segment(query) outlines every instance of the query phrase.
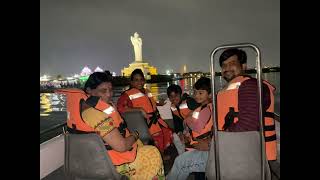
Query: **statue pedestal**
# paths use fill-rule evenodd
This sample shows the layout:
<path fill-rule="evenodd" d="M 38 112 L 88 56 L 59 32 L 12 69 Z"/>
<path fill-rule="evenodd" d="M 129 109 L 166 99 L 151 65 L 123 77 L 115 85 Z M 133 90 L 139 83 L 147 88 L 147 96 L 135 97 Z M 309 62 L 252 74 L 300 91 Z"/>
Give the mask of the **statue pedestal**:
<path fill-rule="evenodd" d="M 129 63 L 129 67 L 125 67 L 121 72 L 123 76 L 130 76 L 133 70 L 134 71 L 136 69 L 141 69 L 145 76 L 149 75 L 147 74 L 153 75 L 157 75 L 157 69 L 155 67 L 151 66 L 147 63 L 142 61 L 143 62 L 135 62 L 137 61 L 134 62 L 130 64 Z"/>

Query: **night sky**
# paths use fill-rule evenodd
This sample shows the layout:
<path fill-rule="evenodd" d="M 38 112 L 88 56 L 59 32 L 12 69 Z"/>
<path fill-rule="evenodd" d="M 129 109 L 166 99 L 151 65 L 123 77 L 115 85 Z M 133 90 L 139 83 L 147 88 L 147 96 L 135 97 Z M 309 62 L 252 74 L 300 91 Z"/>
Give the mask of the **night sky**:
<path fill-rule="evenodd" d="M 119 74 L 122 68 L 126 66 L 134 60 L 133 48 L 130 41 L 130 35 L 137 31 L 143 40 L 143 59 L 152 65 L 157 67 L 159 73 L 165 73 L 165 69 L 171 69 L 175 72 L 181 72 L 183 64 L 187 64 L 187 71 L 202 71 L 209 72 L 209 54 L 217 46 L 224 44 L 244 42 L 251 42 L 257 44 L 262 52 L 263 66 L 280 66 L 280 0 L 274 0 L 113 0 L 40 0 L 40 75 L 47 74 L 54 76 L 61 74 L 66 76 L 81 72 L 82 68 L 87 64 L 93 71 L 96 66 L 113 71 Z M 254 61 L 253 54 L 250 50 L 248 63 L 249 67 L 254 67 Z"/>

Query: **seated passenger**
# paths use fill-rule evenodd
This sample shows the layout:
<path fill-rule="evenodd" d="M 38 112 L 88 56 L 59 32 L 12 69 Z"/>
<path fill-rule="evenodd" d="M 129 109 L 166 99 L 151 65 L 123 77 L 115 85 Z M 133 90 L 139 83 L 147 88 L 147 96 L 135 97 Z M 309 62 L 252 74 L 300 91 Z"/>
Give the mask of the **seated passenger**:
<path fill-rule="evenodd" d="M 222 76 L 227 82 L 224 88 L 217 93 L 217 127 L 219 131 L 239 132 L 252 131 L 259 131 L 260 127 L 259 120 L 259 108 L 257 79 L 245 75 L 247 57 L 244 51 L 237 49 L 227 49 L 220 55 L 219 62 L 220 63 Z M 196 150 L 186 152 L 178 156 L 175 160 L 173 167 L 168 175 L 168 180 L 177 179 L 186 180 L 190 172 L 204 172 L 206 166 L 210 144 L 212 137 L 198 140 L 192 145 Z M 275 162 L 277 153 L 275 125 L 273 116 L 274 108 L 274 87 L 266 81 L 263 81 L 262 86 L 264 122 L 266 157 L 269 163 L 271 164 Z M 208 78 L 204 79 L 200 78 L 195 85 L 196 92 L 195 95 L 195 99 L 199 104 L 207 101 L 211 96 L 211 82 Z M 195 113 L 196 109 L 191 118 L 186 120 L 187 124 L 191 128 L 194 135 L 199 135 L 200 130 L 206 120 L 209 116 L 205 113 Z M 197 122 L 195 119 L 202 120 Z M 210 121 L 212 124 L 212 116 Z"/>
<path fill-rule="evenodd" d="M 117 106 L 119 113 L 123 113 L 127 111 L 141 111 L 144 115 L 146 119 L 149 129 L 149 131 L 157 147 L 160 151 L 165 160 L 167 160 L 171 157 L 167 156 L 164 156 L 164 150 L 170 146 L 172 142 L 172 131 L 166 123 L 161 117 L 157 109 L 157 105 L 150 91 L 144 88 L 145 81 L 143 73 L 141 69 L 136 69 L 132 72 L 131 76 L 130 89 L 124 91 L 118 100 Z"/>
<path fill-rule="evenodd" d="M 176 134 L 182 133 L 184 129 L 183 124 L 185 118 L 196 109 L 199 105 L 195 100 L 186 93 L 182 94 L 182 90 L 180 86 L 179 85 L 171 84 L 167 89 L 167 94 L 171 103 L 171 111 L 173 116 L 174 124 L 174 130 Z"/>
<path fill-rule="evenodd" d="M 173 118 L 174 125 L 174 129 L 175 133 L 173 135 L 173 140 L 179 154 L 182 154 L 185 150 L 185 146 L 184 144 L 188 142 L 189 135 L 187 129 L 184 124 L 184 121 L 187 117 L 192 115 L 193 110 L 195 110 L 199 105 L 195 100 L 186 93 L 185 92 L 182 96 L 182 90 L 179 85 L 171 84 L 167 89 L 167 94 L 171 103 L 171 110 Z"/>
<path fill-rule="evenodd" d="M 90 96 L 86 100 L 81 102 L 81 114 L 83 121 L 88 127 L 89 131 L 86 133 L 95 132 L 100 135 L 103 140 L 106 144 L 107 152 L 116 168 L 119 173 L 127 176 L 131 179 L 141 180 L 142 179 L 147 180 L 155 178 L 164 178 L 164 174 L 163 165 L 160 153 L 156 147 L 148 145 L 143 145 L 139 138 L 139 132 L 130 132 L 126 127 L 125 123 L 111 101 L 112 95 L 112 76 L 102 72 L 96 72 L 91 74 L 84 87 L 85 92 Z"/>
<path fill-rule="evenodd" d="M 176 158 L 172 168 L 168 175 L 168 180 L 178 179 L 184 180 L 188 177 L 191 172 L 204 172 L 205 170 L 209 147 L 208 144 L 211 140 L 212 120 L 211 112 L 212 108 L 211 99 L 211 80 L 208 78 L 202 77 L 195 83 L 194 87 L 195 91 L 194 95 L 196 102 L 201 105 L 193 111 L 191 116 L 186 117 L 185 122 L 186 126 L 190 129 L 190 143 L 191 149 L 183 153 Z"/>

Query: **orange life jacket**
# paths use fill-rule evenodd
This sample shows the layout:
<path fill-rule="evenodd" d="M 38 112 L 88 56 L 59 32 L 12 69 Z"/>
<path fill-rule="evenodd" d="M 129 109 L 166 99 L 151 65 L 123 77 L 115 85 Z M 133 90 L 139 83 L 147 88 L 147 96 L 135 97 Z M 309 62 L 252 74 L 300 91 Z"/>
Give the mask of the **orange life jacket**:
<path fill-rule="evenodd" d="M 168 128 L 168 126 L 163 119 L 162 120 L 158 111 L 157 112 L 156 104 L 155 100 L 153 98 L 151 93 L 147 90 L 144 93 L 139 90 L 135 88 L 132 88 L 124 92 L 127 94 L 133 105 L 133 107 L 142 107 L 144 110 L 148 115 L 149 119 L 156 119 L 151 125 L 149 122 L 149 131 L 151 135 L 157 133 L 161 131 L 161 125 L 164 127 Z"/>
<path fill-rule="evenodd" d="M 66 95 L 67 105 L 67 127 L 69 132 L 71 132 L 75 130 L 87 132 L 92 132 L 95 130 L 89 126 L 82 120 L 80 112 L 81 110 L 80 103 L 81 101 L 85 101 L 88 97 L 88 96 L 83 90 L 74 88 L 69 88 L 71 89 L 61 89 L 55 90 L 55 93 L 64 94 Z"/>
<path fill-rule="evenodd" d="M 209 119 L 208 119 L 206 124 L 203 129 L 199 132 L 197 132 L 193 130 L 190 131 L 191 139 L 190 145 L 191 144 L 197 143 L 198 138 L 199 139 L 203 139 L 208 137 L 211 136 L 212 132 L 213 123 L 212 116 L 211 114 Z M 204 107 L 209 107 L 211 113 L 212 111 L 212 103 L 210 103 L 205 106 L 201 106 L 195 109 L 192 114 L 192 120 L 194 123 L 198 123 L 196 121 L 198 120 L 199 116 L 199 115 Z"/>
<path fill-rule="evenodd" d="M 81 116 L 81 103 L 82 103 L 89 99 L 85 92 L 79 89 L 61 89 L 54 91 L 57 93 L 65 94 L 67 99 L 67 115 L 68 113 L 67 124 L 69 133 L 75 133 L 82 134 L 91 133 L 95 133 L 94 129 L 85 123 Z M 125 137 L 129 136 L 130 134 L 119 114 L 117 111 L 112 111 L 113 107 L 106 103 L 100 100 L 96 104 L 92 102 L 92 98 L 90 98 L 87 104 L 92 106 L 99 110 L 103 111 L 107 114 L 110 115 L 113 120 L 115 125 L 119 130 L 121 134 Z M 130 151 L 124 152 L 123 153 L 113 150 L 109 145 L 105 144 L 108 153 L 114 165 L 118 165 L 134 161 L 136 154 L 137 144 L 135 143 Z"/>
<path fill-rule="evenodd" d="M 171 110 L 173 114 L 179 117 L 183 120 L 187 117 L 190 112 L 191 112 L 193 111 L 189 109 L 187 103 L 186 99 L 185 101 L 184 99 L 178 107 L 177 107 L 173 104 L 171 104 Z"/>
<path fill-rule="evenodd" d="M 217 99 L 218 124 L 218 130 L 224 130 L 225 118 L 230 111 L 233 115 L 234 119 L 233 123 L 237 123 L 239 121 L 237 116 L 238 108 L 238 90 L 241 84 L 252 77 L 240 76 L 235 78 L 231 81 L 228 84 L 225 88 L 218 92 Z M 276 160 L 277 152 L 276 133 L 275 129 L 274 114 L 274 95 L 273 93 L 275 89 L 273 86 L 266 81 L 262 81 L 269 87 L 270 93 L 271 102 L 270 106 L 264 114 L 264 131 L 265 139 L 266 155 L 268 160 Z"/>
<path fill-rule="evenodd" d="M 99 110 L 102 111 L 107 114 L 107 117 L 111 117 L 113 121 L 113 125 L 118 128 L 118 129 L 124 138 L 130 136 L 130 133 L 125 123 L 121 117 L 118 111 L 111 105 L 105 102 L 100 98 L 92 96 L 86 100 L 86 104 Z M 113 150 L 110 146 L 106 146 L 108 151 L 107 151 L 114 165 L 120 165 L 125 163 L 129 163 L 134 161 L 136 157 L 137 147 L 137 142 L 135 142 L 130 150 L 125 152 L 120 152 Z"/>

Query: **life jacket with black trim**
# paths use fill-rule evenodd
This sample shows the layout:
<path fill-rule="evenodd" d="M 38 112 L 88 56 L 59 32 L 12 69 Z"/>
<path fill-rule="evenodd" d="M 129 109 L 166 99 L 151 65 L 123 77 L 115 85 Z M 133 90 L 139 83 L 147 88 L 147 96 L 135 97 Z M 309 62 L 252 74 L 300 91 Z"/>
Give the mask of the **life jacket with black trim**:
<path fill-rule="evenodd" d="M 107 114 L 111 112 L 110 116 L 114 121 L 115 125 L 124 138 L 130 135 L 130 134 L 125 123 L 121 118 L 118 112 L 116 110 L 115 112 L 111 111 L 113 107 L 99 100 L 99 103 L 97 103 L 99 98 L 92 96 L 89 99 L 87 94 L 83 90 L 79 89 L 59 89 L 54 91 L 55 93 L 64 94 L 66 95 L 67 103 L 67 132 L 75 134 L 81 134 L 96 133 L 94 129 L 87 124 L 82 118 L 81 115 L 82 109 L 82 105 L 85 103 L 92 107 L 94 107 L 99 110 L 103 111 Z M 114 165 L 119 165 L 124 163 L 133 162 L 135 158 L 136 154 L 136 143 L 135 143 L 129 153 L 125 154 L 112 150 L 112 147 L 105 143 L 106 150 L 107 149 L 111 159 Z"/>
<path fill-rule="evenodd" d="M 243 82 L 247 80 L 253 78 L 249 76 L 238 76 L 229 82 L 225 88 L 218 92 L 217 99 L 218 124 L 218 130 L 226 130 L 233 123 L 238 123 L 238 92 L 239 88 Z M 274 92 L 275 88 L 267 81 L 262 82 L 267 85 L 270 92 L 271 103 L 268 109 L 263 113 L 264 119 L 263 118 L 264 124 L 264 128 L 263 126 L 265 138 L 266 155 L 268 160 L 276 160 L 277 152 L 276 134 L 274 118 Z"/>
<path fill-rule="evenodd" d="M 177 106 L 173 104 L 171 104 L 171 110 L 173 114 L 177 116 L 182 120 L 184 120 L 189 114 L 189 113 L 193 111 L 194 110 L 189 109 L 187 101 L 189 99 L 185 98 L 184 99 L 183 98 L 179 104 L 179 106 Z"/>
<path fill-rule="evenodd" d="M 124 93 L 127 94 L 132 103 L 133 107 L 142 107 L 147 114 L 149 119 L 148 128 L 149 126 L 149 131 L 151 135 L 155 134 L 161 131 L 161 127 L 165 127 L 168 128 L 168 126 L 165 121 L 161 118 L 158 110 L 157 109 L 156 103 L 154 99 L 153 98 L 152 93 L 147 90 L 146 88 L 145 92 L 143 92 L 138 89 L 134 88 L 130 88 L 130 89 L 125 91 Z"/>
<path fill-rule="evenodd" d="M 88 98 L 88 96 L 83 90 L 74 88 L 70 88 L 68 89 L 61 89 L 55 90 L 55 93 L 64 94 L 66 95 L 66 99 L 67 119 L 67 131 L 71 133 L 77 133 L 74 131 L 93 132 L 93 128 L 89 127 L 86 123 L 85 124 L 81 117 L 81 108 L 80 104 Z"/>
<path fill-rule="evenodd" d="M 85 102 L 85 104 L 98 110 L 104 112 L 107 116 L 107 118 L 111 118 L 113 121 L 113 126 L 118 128 L 119 131 L 121 135 L 125 138 L 131 135 L 130 134 L 130 133 L 125 122 L 121 117 L 118 111 L 110 104 L 105 102 L 99 97 L 94 96 L 90 96 Z M 125 152 L 119 152 L 115 150 L 113 150 L 111 146 L 105 143 L 106 148 L 111 160 L 112 161 L 114 165 L 119 165 L 132 162 L 135 160 L 137 151 L 137 142 L 136 142 L 131 146 L 133 147 L 129 150 Z M 96 133 L 94 132 L 85 132 L 88 133 Z M 84 112 L 85 108 L 81 110 Z"/>
<path fill-rule="evenodd" d="M 190 144 L 198 143 L 197 142 L 197 140 L 204 139 L 210 137 L 212 137 L 212 132 L 213 122 L 211 113 L 210 112 L 210 115 L 203 129 L 199 132 L 192 130 L 189 126 L 189 132 L 191 136 L 191 140 Z M 212 103 L 208 103 L 208 104 L 199 107 L 194 110 L 192 114 L 192 118 L 191 119 L 192 123 L 197 123 L 198 119 L 199 121 L 199 116 L 204 108 L 208 107 L 210 111 L 212 113 Z"/>

